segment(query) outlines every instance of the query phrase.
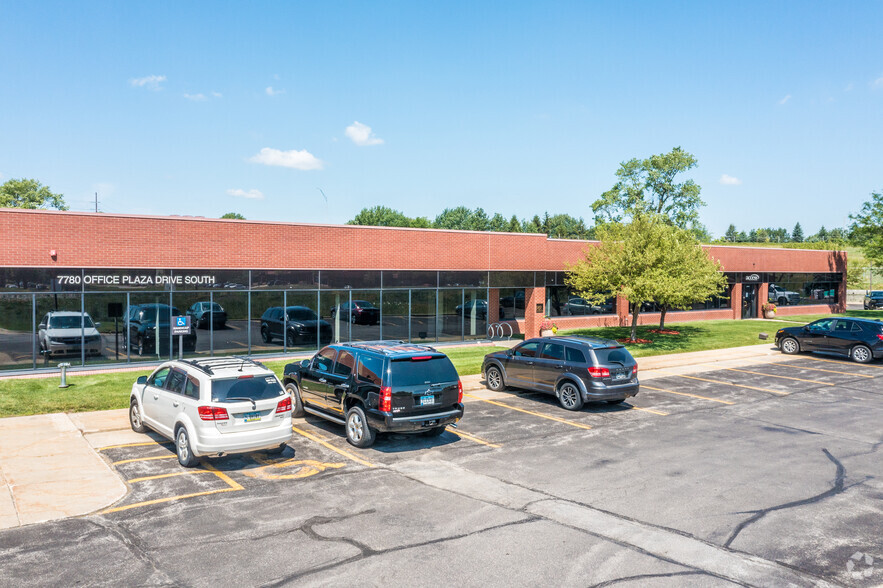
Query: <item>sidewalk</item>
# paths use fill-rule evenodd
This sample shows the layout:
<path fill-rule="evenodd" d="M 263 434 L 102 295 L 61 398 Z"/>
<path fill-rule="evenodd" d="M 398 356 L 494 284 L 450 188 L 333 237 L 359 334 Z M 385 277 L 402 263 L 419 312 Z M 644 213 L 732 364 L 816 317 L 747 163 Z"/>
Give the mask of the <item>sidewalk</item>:
<path fill-rule="evenodd" d="M 129 426 L 127 409 L 97 412 L 41 415 L 0 419 L 0 529 L 87 514 L 106 507 L 124 496 L 129 489 L 97 449 L 106 446 L 148 441 L 150 437 L 132 432 Z M 641 381 L 672 375 L 792 359 L 781 354 L 771 344 L 637 359 Z M 464 389 L 477 396 L 492 398 L 498 394 L 487 390 L 480 375 L 461 377 Z"/>

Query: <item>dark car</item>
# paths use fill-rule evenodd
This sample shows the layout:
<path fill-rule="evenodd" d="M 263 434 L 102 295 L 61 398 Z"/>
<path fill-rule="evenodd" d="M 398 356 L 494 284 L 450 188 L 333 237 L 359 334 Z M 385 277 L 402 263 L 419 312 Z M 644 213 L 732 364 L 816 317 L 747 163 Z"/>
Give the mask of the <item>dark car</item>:
<path fill-rule="evenodd" d="M 818 320 L 803 326 L 787 327 L 777 331 L 775 341 L 778 348 L 785 354 L 795 354 L 806 351 L 828 353 L 844 356 L 860 363 L 867 363 L 883 356 L 883 323 L 876 320 L 853 318 L 832 318 Z"/>
<path fill-rule="evenodd" d="M 792 291 L 786 289 L 773 283 L 770 283 L 768 289 L 768 301 L 776 303 L 782 306 L 799 304 L 801 297 L 799 293 Z"/>
<path fill-rule="evenodd" d="M 486 320 L 488 312 L 487 300 L 478 299 L 465 301 L 465 304 L 456 306 L 455 311 L 457 315 L 463 315 L 465 311 L 466 318 L 470 318 L 474 315 L 477 319 Z"/>
<path fill-rule="evenodd" d="M 139 355 L 154 353 L 163 355 L 169 352 L 170 328 L 171 316 L 185 316 L 178 308 L 162 304 L 152 303 L 130 306 L 127 313 L 128 328 L 124 343 L 128 345 L 131 350 Z M 189 334 L 183 336 L 183 350 L 190 352 L 195 350 L 197 338 L 195 329 L 191 328 Z M 177 350 L 180 336 L 171 336 L 172 350 Z"/>
<path fill-rule="evenodd" d="M 195 302 L 187 311 L 187 315 L 191 316 L 191 324 L 198 328 L 207 328 L 210 324 L 215 328 L 223 328 L 227 321 L 227 313 L 220 304 L 208 301 Z"/>
<path fill-rule="evenodd" d="M 883 291 L 870 291 L 864 296 L 863 303 L 863 308 L 866 310 L 872 310 L 877 309 L 883 307 Z"/>
<path fill-rule="evenodd" d="M 605 301 L 598 304 L 593 304 L 581 297 L 571 297 L 564 306 L 563 314 L 568 315 L 595 315 L 605 313 L 610 313 L 614 312 L 614 305 L 612 301 Z"/>
<path fill-rule="evenodd" d="M 379 323 L 380 317 L 380 309 L 370 302 L 363 300 L 354 300 L 350 303 L 344 303 L 330 309 L 330 315 L 333 320 L 339 310 L 341 318 L 345 318 L 353 324 L 375 325 Z"/>
<path fill-rule="evenodd" d="M 320 319 L 312 309 L 302 306 L 288 306 L 283 313 L 283 307 L 270 307 L 262 314 L 260 330 L 262 339 L 265 343 L 269 343 L 276 339 L 282 339 L 284 331 L 286 334 L 286 342 L 289 347 L 300 344 L 327 344 L 332 340 L 333 332 L 331 325 L 327 322 Z"/>
<path fill-rule="evenodd" d="M 463 416 L 462 387 L 457 371 L 447 356 L 430 347 L 399 342 L 368 342 L 331 345 L 320 350 L 312 359 L 285 365 L 283 381 L 295 404 L 293 416 L 302 416 L 306 412 L 345 426 L 347 441 L 358 447 L 368 447 L 373 443 L 378 432 L 422 433 L 433 437 L 443 434 L 447 425 L 455 423 Z"/>
<path fill-rule="evenodd" d="M 614 340 L 575 336 L 571 337 L 547 337 L 530 339 L 507 351 L 488 354 L 483 361 L 482 373 L 490 390 L 502 391 L 508 386 L 527 389 L 555 395 L 564 409 L 579 410 L 585 402 L 602 401 L 615 404 L 635 395 L 639 392 L 638 370 L 637 363 L 625 347 Z"/>

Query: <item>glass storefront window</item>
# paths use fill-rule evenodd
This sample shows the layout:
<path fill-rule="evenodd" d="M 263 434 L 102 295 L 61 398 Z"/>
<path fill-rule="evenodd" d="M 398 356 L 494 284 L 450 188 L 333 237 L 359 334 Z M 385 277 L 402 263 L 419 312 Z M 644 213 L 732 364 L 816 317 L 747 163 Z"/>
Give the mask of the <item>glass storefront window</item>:
<path fill-rule="evenodd" d="M 0 294 L 0 369 L 29 369 L 35 366 L 39 367 L 44 364 L 44 357 L 37 354 L 38 349 L 35 334 L 35 326 L 42 316 L 34 318 L 34 294 L 26 293 L 20 294 Z M 48 310 L 49 306 L 43 305 L 43 311 Z"/>
<path fill-rule="evenodd" d="M 410 330 L 412 342 L 432 342 L 437 341 L 438 328 L 439 322 L 436 315 L 437 311 L 437 290 L 411 290 Z"/>
<path fill-rule="evenodd" d="M 438 272 L 434 271 L 382 271 L 383 288 L 436 288 L 438 285 Z"/>
<path fill-rule="evenodd" d="M 409 290 L 392 290 L 390 291 L 384 291 L 382 297 L 382 338 L 389 340 L 397 340 L 410 341 L 409 324 Z"/>
<path fill-rule="evenodd" d="M 320 315 L 322 320 L 330 325 L 332 334 L 331 339 L 334 343 L 350 341 L 351 339 L 350 321 L 348 313 L 350 298 L 350 290 L 322 290 L 320 293 Z"/>
<path fill-rule="evenodd" d="M 350 336 L 352 341 L 375 341 L 381 339 L 381 317 L 380 290 L 353 290 L 351 294 L 351 299 L 341 318 L 350 322 Z"/>
<path fill-rule="evenodd" d="M 491 317 L 491 320 L 511 320 L 525 317 L 525 288 L 501 288 L 499 291 L 499 318 Z"/>
<path fill-rule="evenodd" d="M 251 331 L 251 353 L 269 353 L 282 351 L 285 341 L 283 325 L 278 319 L 283 318 L 284 293 L 280 291 L 252 291 L 251 296 L 251 317 L 249 322 Z"/>
<path fill-rule="evenodd" d="M 100 354 L 88 355 L 86 359 L 88 363 L 102 364 L 128 361 L 125 343 L 125 331 L 126 325 L 125 318 L 126 300 L 127 296 L 125 292 L 105 293 L 87 293 L 83 296 L 86 311 L 94 323 L 102 339 Z"/>
<path fill-rule="evenodd" d="M 216 312 L 221 313 L 227 318 L 223 323 L 209 322 L 209 347 L 211 355 L 239 355 L 248 353 L 250 340 L 252 344 L 261 340 L 254 341 L 250 325 L 248 292 L 225 291 L 211 291 L 211 295 L 201 300 L 216 304 L 221 308 Z M 197 329 L 198 346 L 203 347 L 198 343 L 202 338 L 202 330 Z"/>
<path fill-rule="evenodd" d="M 487 293 L 486 289 L 464 290 L 464 304 L 461 312 L 457 313 L 463 317 L 463 330 L 464 338 L 485 338 L 487 331 L 488 314 Z"/>
<path fill-rule="evenodd" d="M 462 316 L 463 302 L 463 289 L 439 290 L 437 325 L 438 341 L 447 341 L 462 340 L 463 332 L 463 320 Z"/>
<path fill-rule="evenodd" d="M 579 295 L 566 286 L 546 287 L 546 302 L 547 314 L 552 317 L 563 316 L 608 315 L 615 314 L 615 297 L 610 296 L 600 302 L 592 302 Z"/>

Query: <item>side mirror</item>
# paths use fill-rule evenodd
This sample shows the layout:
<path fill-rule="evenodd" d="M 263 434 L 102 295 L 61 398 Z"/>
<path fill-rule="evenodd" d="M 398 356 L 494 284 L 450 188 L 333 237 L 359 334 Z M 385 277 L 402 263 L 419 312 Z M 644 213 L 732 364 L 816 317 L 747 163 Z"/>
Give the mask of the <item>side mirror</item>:
<path fill-rule="evenodd" d="M 309 368 L 310 364 L 310 360 L 306 359 L 305 359 L 300 362 L 300 366 L 303 368 Z"/>
<path fill-rule="evenodd" d="M 94 324 L 94 328 L 97 329 L 101 326 L 101 324 L 100 322 L 96 322 L 92 324 Z"/>
<path fill-rule="evenodd" d="M 40 326 L 39 324 L 38 329 L 42 330 L 46 329 L 46 324 L 44 323 L 40 323 Z"/>
<path fill-rule="evenodd" d="M 139 385 L 143 385 L 147 383 L 147 376 L 139 376 L 136 381 L 137 384 Z"/>

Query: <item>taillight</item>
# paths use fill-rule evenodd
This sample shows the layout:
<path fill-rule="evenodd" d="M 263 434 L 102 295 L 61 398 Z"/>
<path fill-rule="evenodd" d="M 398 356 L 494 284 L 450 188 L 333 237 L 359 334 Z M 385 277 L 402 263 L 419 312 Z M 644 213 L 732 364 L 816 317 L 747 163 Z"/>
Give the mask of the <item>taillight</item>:
<path fill-rule="evenodd" d="M 877 334 L 877 338 L 882 341 L 883 341 L 883 333 L 879 334 Z"/>
<path fill-rule="evenodd" d="M 381 387 L 378 407 L 381 412 L 391 412 L 391 387 Z"/>
<path fill-rule="evenodd" d="M 292 410 L 292 402 L 290 397 L 286 397 L 277 404 L 276 413 L 282 413 L 287 412 Z"/>
<path fill-rule="evenodd" d="M 609 368 L 593 367 L 588 367 L 588 371 L 591 377 L 597 378 L 606 377 L 610 376 Z"/>
<path fill-rule="evenodd" d="M 222 407 L 202 406 L 198 406 L 198 413 L 202 421 L 209 421 L 228 420 L 229 416 L 226 409 Z"/>
<path fill-rule="evenodd" d="M 632 371 L 632 375 L 635 376 L 636 376 L 638 372 L 638 368 L 637 364 L 633 366 Z"/>
<path fill-rule="evenodd" d="M 252 378 L 255 376 L 252 374 L 248 374 L 250 375 L 243 375 L 238 377 L 238 379 L 247 379 Z"/>
<path fill-rule="evenodd" d="M 458 403 L 462 403 L 463 401 L 463 388 L 462 383 L 458 378 Z"/>
<path fill-rule="evenodd" d="M 432 356 L 414 356 L 409 359 L 412 361 L 423 361 L 432 359 Z"/>

